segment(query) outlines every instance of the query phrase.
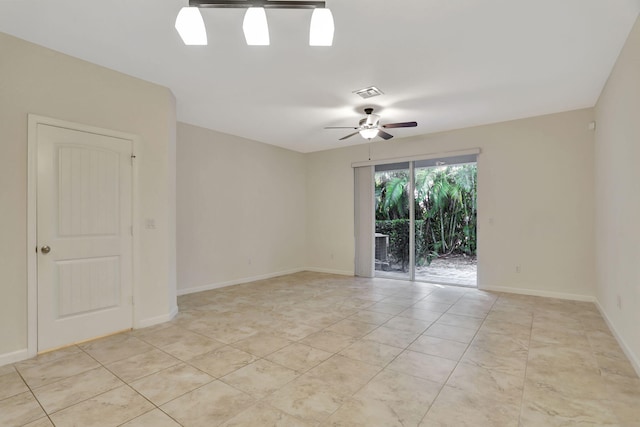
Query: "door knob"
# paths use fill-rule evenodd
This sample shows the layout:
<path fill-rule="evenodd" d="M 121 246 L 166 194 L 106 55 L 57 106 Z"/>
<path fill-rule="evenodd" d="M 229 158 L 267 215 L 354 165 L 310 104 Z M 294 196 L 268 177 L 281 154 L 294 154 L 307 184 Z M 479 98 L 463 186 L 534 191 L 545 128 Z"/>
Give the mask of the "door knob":
<path fill-rule="evenodd" d="M 49 253 L 51 249 L 50 247 L 45 245 L 46 246 L 42 246 L 41 251 L 41 253 L 46 254 L 48 254 Z"/>

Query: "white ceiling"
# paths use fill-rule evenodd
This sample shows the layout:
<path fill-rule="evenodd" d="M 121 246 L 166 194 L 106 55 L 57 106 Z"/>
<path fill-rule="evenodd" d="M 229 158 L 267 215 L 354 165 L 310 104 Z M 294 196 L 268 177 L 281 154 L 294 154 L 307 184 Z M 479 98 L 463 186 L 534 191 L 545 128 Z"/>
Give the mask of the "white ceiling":
<path fill-rule="evenodd" d="M 176 96 L 180 121 L 303 152 L 309 152 L 367 142 L 358 136 L 339 142 L 348 130 L 323 130 L 325 126 L 356 126 L 365 106 L 374 106 L 383 123 L 417 120 L 419 127 L 389 130 L 397 138 L 593 106 L 640 11 L 640 0 L 326 0 L 334 16 L 336 29 L 333 47 L 308 47 L 309 10 L 267 10 L 272 46 L 246 46 L 242 32 L 243 9 L 202 9 L 209 40 L 209 46 L 184 46 L 174 28 L 176 14 L 189 0 L 0 0 L 0 31 L 170 88 Z M 386 94 L 365 101 L 351 92 L 373 84 Z"/>

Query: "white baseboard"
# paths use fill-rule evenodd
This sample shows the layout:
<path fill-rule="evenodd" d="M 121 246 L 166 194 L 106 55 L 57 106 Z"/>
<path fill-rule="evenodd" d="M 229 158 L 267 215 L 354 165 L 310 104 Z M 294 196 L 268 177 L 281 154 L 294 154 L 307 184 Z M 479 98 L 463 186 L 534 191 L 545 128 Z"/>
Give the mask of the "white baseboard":
<path fill-rule="evenodd" d="M 596 299 L 595 303 L 603 318 L 614 336 L 623 350 L 639 377 L 640 375 L 640 358 L 636 355 L 633 352 L 622 337 L 618 332 L 598 300 Z"/>
<path fill-rule="evenodd" d="M 169 321 L 173 319 L 177 315 L 178 311 L 178 307 L 174 306 L 169 313 L 159 316 L 139 320 L 135 328 L 143 328 L 151 326 Z"/>
<path fill-rule="evenodd" d="M 178 296 L 205 291 L 211 290 L 234 285 L 252 282 L 254 281 L 263 280 L 296 273 L 306 270 L 301 268 L 299 269 L 295 269 L 284 271 L 249 277 L 242 278 L 195 287 L 177 290 L 177 294 Z"/>
<path fill-rule="evenodd" d="M 335 270 L 331 269 L 317 268 L 313 267 L 309 267 L 304 269 L 304 271 L 316 272 L 321 273 L 333 274 L 347 276 L 353 276 L 355 275 L 353 271 Z"/>
<path fill-rule="evenodd" d="M 485 291 L 491 291 L 517 294 L 553 298 L 568 300 L 588 302 L 596 302 L 596 298 L 594 296 L 577 294 L 565 293 L 552 291 L 518 288 L 495 286 L 490 286 L 488 287 L 479 287 L 478 289 Z"/>
<path fill-rule="evenodd" d="M 24 349 L 4 354 L 0 354 L 0 366 L 2 366 L 13 363 L 28 359 L 30 357 L 29 354 L 28 349 Z"/>

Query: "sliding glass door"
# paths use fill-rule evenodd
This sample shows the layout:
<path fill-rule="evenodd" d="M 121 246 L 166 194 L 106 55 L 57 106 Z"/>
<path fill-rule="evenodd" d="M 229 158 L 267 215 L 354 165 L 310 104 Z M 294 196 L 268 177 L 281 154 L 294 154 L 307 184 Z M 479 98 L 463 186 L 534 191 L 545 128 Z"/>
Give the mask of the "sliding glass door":
<path fill-rule="evenodd" d="M 374 218 L 375 234 L 373 241 L 375 246 L 375 276 L 408 280 L 414 280 L 476 287 L 476 253 L 477 243 L 476 224 L 477 212 L 476 205 L 477 181 L 476 154 L 461 156 L 376 165 L 373 173 L 375 196 Z"/>
<path fill-rule="evenodd" d="M 413 237 L 411 232 L 412 216 L 412 170 L 409 162 L 395 164 L 377 165 L 375 169 L 375 246 L 375 268 L 376 276 L 412 280 L 413 271 L 412 260 L 411 241 Z"/>

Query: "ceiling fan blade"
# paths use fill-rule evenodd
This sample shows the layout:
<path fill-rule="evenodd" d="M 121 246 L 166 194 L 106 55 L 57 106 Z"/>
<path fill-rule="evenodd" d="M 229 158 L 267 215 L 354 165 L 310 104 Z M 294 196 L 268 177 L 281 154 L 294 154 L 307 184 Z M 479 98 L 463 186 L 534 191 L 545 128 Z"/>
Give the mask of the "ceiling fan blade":
<path fill-rule="evenodd" d="M 413 121 L 414 122 L 409 122 L 393 123 L 382 125 L 383 128 L 392 128 L 411 127 L 415 127 L 417 126 L 417 122 Z"/>
<path fill-rule="evenodd" d="M 354 127 L 353 126 L 349 127 L 326 127 L 323 129 L 358 129 L 358 127 Z"/>
<path fill-rule="evenodd" d="M 343 140 L 344 140 L 353 136 L 359 133 L 360 132 L 355 132 L 339 139 L 340 141 Z"/>
<path fill-rule="evenodd" d="M 383 131 L 384 130 L 379 129 L 378 132 L 378 136 L 386 140 L 393 138 L 393 135 L 392 135 L 388 133 Z"/>

